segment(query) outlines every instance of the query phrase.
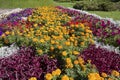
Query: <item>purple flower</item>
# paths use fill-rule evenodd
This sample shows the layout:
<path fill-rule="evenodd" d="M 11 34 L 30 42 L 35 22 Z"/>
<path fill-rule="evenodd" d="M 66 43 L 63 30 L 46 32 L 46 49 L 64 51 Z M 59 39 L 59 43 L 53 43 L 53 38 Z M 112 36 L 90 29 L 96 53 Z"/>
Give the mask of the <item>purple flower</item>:
<path fill-rule="evenodd" d="M 91 63 L 96 65 L 97 68 L 100 73 L 103 72 L 107 72 L 105 73 L 111 74 L 109 73 L 113 70 L 118 70 L 116 71 L 120 72 L 120 55 L 115 53 L 116 52 L 110 51 L 109 51 L 106 49 L 100 47 L 96 48 L 95 45 L 90 45 L 89 48 L 85 49 L 81 54 L 82 55 L 79 55 L 83 57 L 85 61 L 90 60 L 91 60 Z"/>
<path fill-rule="evenodd" d="M 44 75 L 49 72 L 49 73 L 56 69 L 57 68 L 57 64 L 58 64 L 56 59 L 52 59 L 47 56 L 49 55 L 43 55 L 41 56 L 35 55 L 35 50 L 31 47 L 21 47 L 21 48 L 16 54 L 9 57 L 0 59 L 0 78 L 4 79 L 3 80 L 7 79 L 5 80 L 28 80 L 29 78 L 34 76 L 35 77 L 39 80 L 44 80 Z"/>

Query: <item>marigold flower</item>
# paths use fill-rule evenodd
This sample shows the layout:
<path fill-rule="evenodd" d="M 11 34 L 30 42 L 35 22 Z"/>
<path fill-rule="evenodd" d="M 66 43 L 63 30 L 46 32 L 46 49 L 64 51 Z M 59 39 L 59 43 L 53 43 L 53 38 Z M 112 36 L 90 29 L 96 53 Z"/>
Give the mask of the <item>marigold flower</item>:
<path fill-rule="evenodd" d="M 45 75 L 45 79 L 47 80 L 51 80 L 53 78 L 52 74 L 48 73 Z"/>
<path fill-rule="evenodd" d="M 108 78 L 108 80 L 114 80 L 112 78 Z"/>
<path fill-rule="evenodd" d="M 5 34 L 8 35 L 11 33 L 8 31 L 6 31 Z"/>
<path fill-rule="evenodd" d="M 36 77 L 32 77 L 28 80 L 37 80 L 37 78 Z"/>
<path fill-rule="evenodd" d="M 106 78 L 108 75 L 106 73 L 102 72 L 101 75 L 102 77 Z"/>
<path fill-rule="evenodd" d="M 77 51 L 73 51 L 74 56 L 75 55 L 78 55 L 80 53 Z"/>
<path fill-rule="evenodd" d="M 43 51 L 41 50 L 37 50 L 37 51 L 40 55 Z"/>
<path fill-rule="evenodd" d="M 78 57 L 78 60 L 80 64 L 84 64 L 84 59 L 80 57 Z"/>
<path fill-rule="evenodd" d="M 75 59 L 74 64 L 78 65 L 78 63 L 79 63 L 77 59 L 76 61 Z"/>
<path fill-rule="evenodd" d="M 58 77 L 61 73 L 61 70 L 59 69 L 56 69 L 55 71 L 57 76 L 58 74 Z"/>
<path fill-rule="evenodd" d="M 56 76 L 57 72 L 56 74 L 56 71 L 52 71 L 52 75 L 55 76 Z"/>
<path fill-rule="evenodd" d="M 70 58 L 66 58 L 66 62 L 69 63 L 71 63 L 71 59 Z"/>
<path fill-rule="evenodd" d="M 65 43 L 66 46 L 70 46 L 70 42 L 68 41 L 66 42 Z"/>
<path fill-rule="evenodd" d="M 62 76 L 61 80 L 69 80 L 69 77 L 67 75 L 63 75 L 65 76 Z"/>
<path fill-rule="evenodd" d="M 53 51 L 54 49 L 53 45 L 52 47 L 51 45 L 50 50 Z"/>
<path fill-rule="evenodd" d="M 40 39 L 40 42 L 43 43 L 45 42 L 44 39 Z"/>
<path fill-rule="evenodd" d="M 37 27 L 38 26 L 37 22 L 35 25 L 34 23 L 34 27 Z"/>
<path fill-rule="evenodd" d="M 63 51 L 62 54 L 64 56 L 68 55 L 67 54 L 66 51 Z"/>
<path fill-rule="evenodd" d="M 114 70 L 110 73 L 114 76 L 119 77 L 120 75 L 118 71 Z"/>
<path fill-rule="evenodd" d="M 33 38 L 33 42 L 38 42 L 38 39 L 37 38 Z"/>
<path fill-rule="evenodd" d="M 101 80 L 102 79 L 98 73 L 92 73 L 88 74 L 88 80 Z"/>
<path fill-rule="evenodd" d="M 58 46 L 58 49 L 62 49 L 62 46 Z"/>

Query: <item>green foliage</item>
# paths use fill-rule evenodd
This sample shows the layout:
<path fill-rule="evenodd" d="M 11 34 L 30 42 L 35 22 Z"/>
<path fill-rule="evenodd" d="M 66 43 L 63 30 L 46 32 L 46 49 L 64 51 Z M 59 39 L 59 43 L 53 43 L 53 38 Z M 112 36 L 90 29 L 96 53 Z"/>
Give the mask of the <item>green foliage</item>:
<path fill-rule="evenodd" d="M 101 2 L 101 4 L 100 2 L 98 6 L 100 11 L 114 11 L 118 9 L 116 8 L 114 3 L 112 2 Z"/>
<path fill-rule="evenodd" d="M 107 1 L 103 2 L 105 1 L 97 2 L 97 0 L 95 1 L 96 0 L 92 1 L 81 1 L 76 3 L 73 7 L 73 8 L 78 9 L 92 11 L 113 11 L 120 10 L 120 2 L 115 3 L 108 1 Z"/>
<path fill-rule="evenodd" d="M 98 10 L 98 3 L 94 1 L 83 1 L 76 3 L 73 7 L 73 8 L 78 9 L 87 10 L 91 10 L 89 11 L 94 10 L 92 11 Z"/>

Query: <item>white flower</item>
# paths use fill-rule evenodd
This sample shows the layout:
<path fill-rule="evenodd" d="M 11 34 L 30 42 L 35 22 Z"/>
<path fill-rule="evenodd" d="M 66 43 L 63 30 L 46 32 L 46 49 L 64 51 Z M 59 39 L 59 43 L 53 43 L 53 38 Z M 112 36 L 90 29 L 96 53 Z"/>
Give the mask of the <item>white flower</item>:
<path fill-rule="evenodd" d="M 119 47 L 115 47 L 107 44 L 106 46 L 104 43 L 103 43 L 95 41 L 96 48 L 101 47 L 99 48 L 104 48 L 110 51 L 114 51 L 115 53 L 120 54 L 120 52 Z"/>
<path fill-rule="evenodd" d="M 18 51 L 19 50 L 19 46 L 18 48 L 15 44 L 11 44 L 13 45 L 10 45 L 10 47 L 6 46 L 0 48 L 0 58 L 8 57 L 8 56 L 12 55 Z"/>
<path fill-rule="evenodd" d="M 12 13 L 16 13 L 22 11 L 24 9 L 18 8 L 10 10 L 3 10 L 0 14 L 0 20 L 6 17 Z"/>

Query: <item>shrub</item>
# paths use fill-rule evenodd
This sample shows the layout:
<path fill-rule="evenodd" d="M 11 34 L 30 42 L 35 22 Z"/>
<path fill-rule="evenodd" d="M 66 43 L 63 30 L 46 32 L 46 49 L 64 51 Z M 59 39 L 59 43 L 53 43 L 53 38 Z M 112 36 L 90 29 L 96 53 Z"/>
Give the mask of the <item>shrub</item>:
<path fill-rule="evenodd" d="M 119 3 L 108 2 L 108 1 L 103 2 L 89 1 L 82 1 L 78 3 L 76 3 L 73 7 L 73 8 L 78 9 L 92 11 L 96 11 L 94 10 L 103 11 L 113 11 L 118 10 L 119 6 Z M 118 4 L 117 5 L 117 6 L 114 5 Z"/>
<path fill-rule="evenodd" d="M 86 1 L 82 1 L 78 3 L 77 3 L 72 7 L 76 9 L 87 10 L 98 10 L 98 3 L 94 1 L 89 1 L 91 2 Z"/>
<path fill-rule="evenodd" d="M 113 11 L 117 10 L 114 3 L 112 2 L 101 2 L 98 6 L 100 11 Z"/>
<path fill-rule="evenodd" d="M 120 11 L 120 1 L 116 3 L 115 4 L 116 9 Z"/>

